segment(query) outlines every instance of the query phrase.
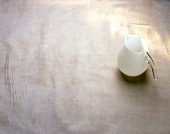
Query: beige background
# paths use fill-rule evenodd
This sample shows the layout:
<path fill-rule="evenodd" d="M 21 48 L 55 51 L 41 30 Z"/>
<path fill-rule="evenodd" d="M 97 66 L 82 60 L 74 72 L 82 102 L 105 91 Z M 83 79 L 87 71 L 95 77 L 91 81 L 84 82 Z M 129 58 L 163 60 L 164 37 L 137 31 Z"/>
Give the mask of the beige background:
<path fill-rule="evenodd" d="M 0 0 L 0 134 L 170 134 L 170 30 L 170 0 L 28 0 Z M 157 69 L 159 80 L 155 82 L 152 77 L 152 73 L 150 67 L 140 80 L 130 81 L 125 79 L 118 69 L 116 61 L 116 57 L 120 48 L 124 41 L 124 37 L 127 33 L 140 35 L 147 41 L 150 52 L 155 61 Z"/>

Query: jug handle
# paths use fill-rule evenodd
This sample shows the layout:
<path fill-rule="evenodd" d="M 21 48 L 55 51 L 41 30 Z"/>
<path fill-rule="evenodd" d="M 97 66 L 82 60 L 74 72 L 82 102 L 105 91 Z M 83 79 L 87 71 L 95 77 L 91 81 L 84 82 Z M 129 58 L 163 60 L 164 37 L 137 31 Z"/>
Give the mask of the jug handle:
<path fill-rule="evenodd" d="M 150 66 L 151 67 L 154 79 L 155 80 L 157 80 L 158 79 L 156 69 L 154 62 L 152 58 L 148 52 L 146 52 L 147 56 L 147 62 Z"/>

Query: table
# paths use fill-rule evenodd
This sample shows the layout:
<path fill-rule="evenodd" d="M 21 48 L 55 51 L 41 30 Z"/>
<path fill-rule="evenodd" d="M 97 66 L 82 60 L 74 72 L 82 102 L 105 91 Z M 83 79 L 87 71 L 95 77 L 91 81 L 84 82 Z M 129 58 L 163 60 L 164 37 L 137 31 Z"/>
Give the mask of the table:
<path fill-rule="evenodd" d="M 11 0 L 0 0 L 0 68 L 0 134 L 170 134 L 170 128 L 170 45 L 170 0 L 76 0 L 43 0 L 39 1 L 35 0 L 19 0 L 15 1 Z M 125 78 L 118 69 L 116 60 L 118 52 L 124 41 L 124 36 L 128 34 L 136 34 L 143 37 L 147 41 L 150 52 L 156 64 L 158 75 L 158 80 L 154 81 L 150 67 L 139 79 L 133 80 Z"/>

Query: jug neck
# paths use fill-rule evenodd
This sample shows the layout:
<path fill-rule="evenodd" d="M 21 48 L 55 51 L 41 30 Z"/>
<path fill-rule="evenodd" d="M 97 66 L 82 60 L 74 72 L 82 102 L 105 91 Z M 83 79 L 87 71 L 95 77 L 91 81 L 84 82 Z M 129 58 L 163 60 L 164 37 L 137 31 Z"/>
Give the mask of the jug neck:
<path fill-rule="evenodd" d="M 137 35 L 128 35 L 126 36 L 125 37 L 125 45 L 127 49 L 134 53 L 140 53 L 146 51 L 144 52 L 149 52 L 146 42 L 145 43 L 144 39 Z"/>

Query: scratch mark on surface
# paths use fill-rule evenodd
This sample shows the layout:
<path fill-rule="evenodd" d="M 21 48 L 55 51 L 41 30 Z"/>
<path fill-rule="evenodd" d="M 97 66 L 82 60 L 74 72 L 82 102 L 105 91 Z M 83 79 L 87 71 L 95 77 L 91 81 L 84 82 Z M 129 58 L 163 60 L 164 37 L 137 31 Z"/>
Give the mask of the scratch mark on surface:
<path fill-rule="evenodd" d="M 2 114 L 0 111 L 0 124 L 4 126 L 8 126 L 9 124 L 9 120 L 7 116 Z"/>
<path fill-rule="evenodd" d="M 9 91 L 10 99 L 11 99 L 12 95 L 12 87 L 10 77 L 10 73 L 9 60 L 9 54 L 8 52 L 6 56 L 5 67 L 5 83 L 7 91 Z M 10 101 L 11 104 L 11 100 Z"/>
<path fill-rule="evenodd" d="M 13 84 L 14 86 L 14 81 L 11 71 L 10 62 L 10 58 L 9 53 L 11 52 L 8 52 L 6 56 L 5 65 L 5 83 L 8 94 L 9 92 L 10 102 L 10 106 L 11 104 L 17 113 L 17 108 L 19 107 L 16 107 L 16 104 L 21 101 L 19 97 L 18 96 L 17 92 L 13 90 L 15 89 L 14 88 Z"/>

